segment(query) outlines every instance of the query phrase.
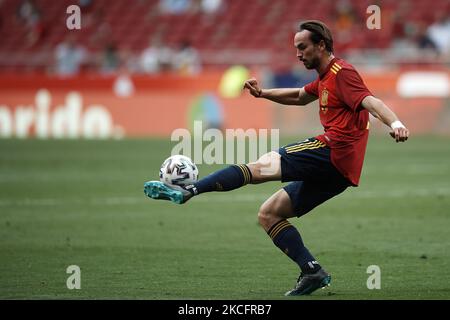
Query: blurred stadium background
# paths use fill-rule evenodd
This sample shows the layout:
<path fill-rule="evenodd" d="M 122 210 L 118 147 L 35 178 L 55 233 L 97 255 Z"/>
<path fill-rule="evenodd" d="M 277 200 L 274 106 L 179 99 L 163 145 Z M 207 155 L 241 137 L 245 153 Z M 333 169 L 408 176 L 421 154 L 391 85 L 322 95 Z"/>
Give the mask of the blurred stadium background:
<path fill-rule="evenodd" d="M 381 1 L 381 29 L 369 30 L 366 25 L 370 1 L 294 1 L 282 0 L 274 2 L 263 0 L 239 1 L 203 0 L 134 0 L 130 1 L 82 0 L 78 2 L 81 12 L 81 30 L 68 30 L 66 8 L 78 1 L 24 0 L 2 0 L 0 4 L 0 34 L 2 38 L 0 49 L 1 136 L 84 137 L 167 136 L 174 128 L 189 127 L 189 121 L 201 117 L 225 128 L 280 128 L 282 134 L 297 134 L 301 130 L 308 132 L 317 125 L 315 107 L 300 115 L 294 110 L 277 108 L 268 103 L 239 96 L 240 81 L 247 76 L 255 76 L 269 87 L 302 86 L 315 77 L 314 72 L 307 72 L 296 60 L 292 39 L 300 20 L 312 17 L 325 21 L 334 32 L 336 54 L 355 65 L 374 94 L 386 100 L 415 134 L 430 133 L 450 134 L 450 117 L 448 112 L 450 48 L 450 1 L 434 0 L 432 10 L 428 1 Z M 68 100 L 80 105 L 81 110 L 65 119 L 61 112 L 55 113 L 56 106 L 67 104 Z M 229 77 L 223 77 L 228 69 Z M 24 109 L 18 106 L 33 106 Z"/>
<path fill-rule="evenodd" d="M 281 185 L 268 184 L 225 195 L 207 195 L 185 206 L 181 215 L 176 206 L 144 199 L 141 183 L 156 178 L 159 165 L 171 152 L 170 134 L 177 128 L 192 128 L 193 120 L 202 120 L 206 127 L 256 129 L 279 128 L 283 143 L 308 137 L 321 131 L 316 105 L 305 108 L 281 108 L 272 103 L 242 95 L 241 84 L 248 77 L 257 77 L 265 87 L 299 87 L 314 79 L 316 73 L 306 71 L 296 60 L 292 39 L 300 20 L 319 19 L 327 23 L 334 35 L 336 55 L 355 65 L 373 94 L 383 99 L 412 131 L 412 140 L 399 148 L 386 136 L 387 130 L 374 120 L 361 190 L 352 190 L 300 221 L 307 242 L 336 277 L 335 289 L 317 298 L 355 299 L 450 298 L 449 271 L 450 153 L 450 1 L 362 0 L 274 0 L 0 0 L 0 255 L 0 298 L 13 298 L 231 298 L 276 299 L 295 282 L 297 271 L 271 244 L 256 224 L 256 211 L 260 203 Z M 381 291 L 367 291 L 365 267 L 379 263 L 386 274 Z M 65 267 L 78 263 L 83 271 L 82 290 L 67 291 Z M 367 29 L 367 6 L 374 4 L 381 8 L 381 29 Z M 81 8 L 81 30 L 67 29 L 68 7 L 75 4 Z M 200 166 L 202 176 L 219 166 Z"/>

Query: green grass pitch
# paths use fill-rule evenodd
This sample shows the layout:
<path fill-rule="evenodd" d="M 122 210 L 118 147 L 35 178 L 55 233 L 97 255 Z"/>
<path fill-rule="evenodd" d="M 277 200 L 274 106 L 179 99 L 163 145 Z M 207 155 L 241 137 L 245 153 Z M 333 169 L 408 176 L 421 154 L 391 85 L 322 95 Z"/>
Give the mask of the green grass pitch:
<path fill-rule="evenodd" d="M 77 141 L 0 140 L 0 299 L 333 299 L 450 299 L 450 139 L 434 137 L 412 137 L 406 144 L 396 144 L 387 136 L 370 138 L 360 187 L 350 189 L 301 218 L 291 220 L 299 229 L 307 246 L 332 276 L 332 285 L 308 297 L 286 298 L 282 295 L 294 285 L 298 274 L 297 266 L 277 249 L 257 223 L 257 210 L 264 200 L 283 185 L 276 182 L 246 187 L 232 192 L 204 194 L 182 206 L 146 198 L 143 192 L 143 182 L 157 178 L 159 165 L 168 156 L 173 145 L 167 140 Z M 66 267 L 77 264 L 81 269 L 81 290 L 68 290 Z M 381 289 L 369 290 L 366 285 L 369 265 L 379 265 L 381 272 Z M 222 166 L 200 165 L 200 174 L 204 175 Z"/>

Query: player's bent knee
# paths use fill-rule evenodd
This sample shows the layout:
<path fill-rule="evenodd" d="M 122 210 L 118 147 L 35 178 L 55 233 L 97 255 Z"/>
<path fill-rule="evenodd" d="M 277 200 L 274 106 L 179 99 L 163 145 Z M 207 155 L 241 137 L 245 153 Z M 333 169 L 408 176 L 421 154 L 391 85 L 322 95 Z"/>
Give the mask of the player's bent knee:
<path fill-rule="evenodd" d="M 252 183 L 259 183 L 267 181 L 281 180 L 280 156 L 281 155 L 274 151 L 272 151 L 262 156 L 255 162 L 247 164 L 247 166 L 250 170 L 252 174 Z"/>
<path fill-rule="evenodd" d="M 266 231 L 270 229 L 271 226 L 282 219 L 277 214 L 277 210 L 275 206 L 273 206 L 273 202 L 269 202 L 267 201 L 263 204 L 262 204 L 259 210 L 258 215 L 258 221 L 259 223 Z"/>
<path fill-rule="evenodd" d="M 264 202 L 261 206 L 258 213 L 258 220 L 261 226 L 267 231 L 275 224 L 281 220 L 291 218 L 296 216 L 292 208 L 292 204 L 289 196 L 285 190 L 281 189 Z"/>
<path fill-rule="evenodd" d="M 262 205 L 259 210 L 258 215 L 258 221 L 261 226 L 265 229 L 268 230 L 270 227 L 271 220 L 273 219 L 270 213 L 270 211 L 267 211 L 264 207 L 264 205 Z"/>

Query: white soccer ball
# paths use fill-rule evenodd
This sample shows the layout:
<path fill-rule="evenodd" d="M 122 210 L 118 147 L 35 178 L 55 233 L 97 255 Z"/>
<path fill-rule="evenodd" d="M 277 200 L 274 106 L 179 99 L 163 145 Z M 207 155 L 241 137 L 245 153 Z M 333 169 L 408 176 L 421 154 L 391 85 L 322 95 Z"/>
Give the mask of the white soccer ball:
<path fill-rule="evenodd" d="M 199 172 L 197 167 L 193 161 L 189 157 L 181 155 L 174 155 L 165 160 L 161 166 L 159 176 L 160 174 L 160 181 L 168 185 L 174 185 L 183 186 L 195 183 L 197 181 Z"/>

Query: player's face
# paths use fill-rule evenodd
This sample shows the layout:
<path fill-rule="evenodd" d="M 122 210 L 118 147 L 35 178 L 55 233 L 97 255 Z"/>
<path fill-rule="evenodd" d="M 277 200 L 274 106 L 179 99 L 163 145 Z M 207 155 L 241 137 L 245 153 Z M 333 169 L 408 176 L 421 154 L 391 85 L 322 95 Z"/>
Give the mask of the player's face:
<path fill-rule="evenodd" d="M 320 57 L 321 51 L 319 50 L 319 46 L 315 45 L 310 39 L 310 31 L 306 30 L 303 30 L 295 34 L 294 41 L 294 45 L 297 50 L 297 55 L 298 59 L 302 62 L 307 69 L 317 69 L 320 64 Z"/>

